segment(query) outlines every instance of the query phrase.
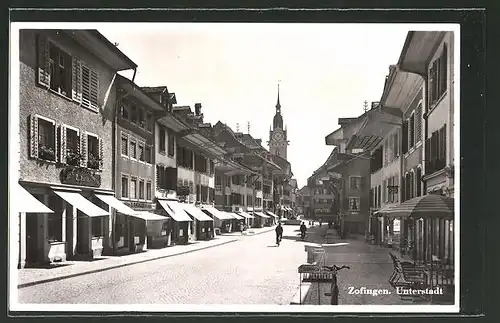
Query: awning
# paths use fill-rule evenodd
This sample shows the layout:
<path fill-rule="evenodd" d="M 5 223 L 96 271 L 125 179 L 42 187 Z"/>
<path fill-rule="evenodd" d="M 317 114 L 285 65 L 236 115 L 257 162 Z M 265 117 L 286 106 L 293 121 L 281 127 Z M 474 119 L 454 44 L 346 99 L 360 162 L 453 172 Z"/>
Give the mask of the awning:
<path fill-rule="evenodd" d="M 272 212 L 268 211 L 265 212 L 269 215 L 270 215 L 275 218 L 280 218 Z"/>
<path fill-rule="evenodd" d="M 168 217 L 167 217 L 152 213 L 143 211 L 141 212 L 137 212 L 136 210 L 136 213 L 131 216 L 133 216 L 148 221 L 161 221 L 168 220 Z"/>
<path fill-rule="evenodd" d="M 254 214 L 263 218 L 269 218 L 271 217 L 261 212 L 254 212 Z"/>
<path fill-rule="evenodd" d="M 53 211 L 37 199 L 22 187 L 21 185 L 17 184 L 17 187 L 16 187 L 18 195 L 16 195 L 16 199 L 22 203 L 17 203 L 17 205 L 19 212 L 32 213 L 55 213 Z"/>
<path fill-rule="evenodd" d="M 109 195 L 95 194 L 95 196 L 119 212 L 124 214 L 133 216 L 138 211 L 135 211 L 117 199 L 112 195 Z"/>
<path fill-rule="evenodd" d="M 233 212 L 226 212 L 233 217 L 233 219 L 241 220 L 245 218 L 244 217 Z"/>
<path fill-rule="evenodd" d="M 238 214 L 246 218 L 250 219 L 255 218 L 254 216 L 248 213 L 244 212 L 238 212 Z"/>
<path fill-rule="evenodd" d="M 247 207 L 247 212 L 252 212 L 253 211 L 253 207 Z"/>
<path fill-rule="evenodd" d="M 396 206 L 398 205 L 396 204 L 388 204 L 386 205 L 380 209 L 372 213 L 378 216 L 387 215 L 388 210 L 389 211 Z"/>
<path fill-rule="evenodd" d="M 74 207 L 78 209 L 85 214 L 90 217 L 104 216 L 109 215 L 109 212 L 102 209 L 94 204 L 78 193 L 72 192 L 54 191 L 56 194 L 69 203 Z"/>
<path fill-rule="evenodd" d="M 187 213 L 195 218 L 200 221 L 213 221 L 213 219 L 198 208 L 192 204 L 186 203 L 180 203 L 180 205 Z"/>
<path fill-rule="evenodd" d="M 177 201 L 171 200 L 159 200 L 159 202 L 162 207 L 167 213 L 170 217 L 172 217 L 175 221 L 180 222 L 193 221 L 180 205 L 181 204 Z"/>
<path fill-rule="evenodd" d="M 430 217 L 453 218 L 454 214 L 454 199 L 450 197 L 434 194 L 429 194 L 414 198 L 394 206 L 384 214 L 393 217 L 406 217 L 417 218 Z"/>
<path fill-rule="evenodd" d="M 208 212 L 214 217 L 215 217 L 220 220 L 228 220 L 233 219 L 233 217 L 225 212 L 220 211 L 215 208 L 211 207 L 203 207 L 202 209 Z"/>

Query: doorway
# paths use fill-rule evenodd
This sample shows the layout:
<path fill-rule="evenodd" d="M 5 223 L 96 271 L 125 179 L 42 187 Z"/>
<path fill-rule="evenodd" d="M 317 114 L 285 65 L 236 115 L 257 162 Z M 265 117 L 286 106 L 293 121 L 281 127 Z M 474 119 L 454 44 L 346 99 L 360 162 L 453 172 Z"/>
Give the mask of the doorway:
<path fill-rule="evenodd" d="M 38 250 L 37 246 L 38 236 L 38 213 L 27 213 L 20 216 L 26 216 L 26 264 L 33 264 L 38 262 Z"/>

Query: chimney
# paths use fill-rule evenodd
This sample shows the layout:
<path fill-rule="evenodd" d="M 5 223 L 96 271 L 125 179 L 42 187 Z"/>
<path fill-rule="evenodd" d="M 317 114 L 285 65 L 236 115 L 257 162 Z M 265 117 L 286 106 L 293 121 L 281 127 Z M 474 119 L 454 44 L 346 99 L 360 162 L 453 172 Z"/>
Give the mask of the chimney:
<path fill-rule="evenodd" d="M 200 115 L 201 111 L 201 107 L 202 107 L 201 103 L 195 103 L 195 115 L 198 116 Z"/>

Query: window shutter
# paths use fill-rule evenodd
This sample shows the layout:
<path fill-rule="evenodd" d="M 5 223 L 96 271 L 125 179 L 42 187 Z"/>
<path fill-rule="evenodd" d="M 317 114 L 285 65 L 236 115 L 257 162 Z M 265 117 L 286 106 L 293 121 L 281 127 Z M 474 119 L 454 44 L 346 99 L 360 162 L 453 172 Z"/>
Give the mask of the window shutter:
<path fill-rule="evenodd" d="M 428 174 L 429 174 L 430 163 L 431 159 L 431 147 L 432 143 L 431 142 L 431 138 L 430 138 L 425 141 L 425 152 L 424 156 L 425 160 L 425 173 Z"/>
<path fill-rule="evenodd" d="M 90 100 L 91 108 L 98 109 L 98 104 L 99 84 L 98 73 L 91 69 L 90 74 Z"/>
<path fill-rule="evenodd" d="M 67 159 L 66 158 L 67 154 L 67 150 L 66 143 L 67 145 L 66 136 L 66 126 L 64 125 L 60 125 L 59 128 L 60 148 L 59 162 L 63 164 L 66 164 Z"/>
<path fill-rule="evenodd" d="M 435 73 L 434 62 L 429 70 L 428 81 L 428 99 L 429 105 L 432 105 L 434 102 L 434 89 L 433 91 L 435 80 Z"/>
<path fill-rule="evenodd" d="M 35 115 L 31 115 L 30 118 L 30 157 L 33 158 L 38 158 L 38 117 Z"/>
<path fill-rule="evenodd" d="M 422 138 L 422 104 L 419 104 L 416 109 L 415 114 L 415 142 L 418 143 Z"/>
<path fill-rule="evenodd" d="M 55 156 L 54 157 L 54 161 L 56 162 L 60 161 L 60 157 L 58 153 L 58 147 L 59 147 L 58 143 L 59 139 L 58 132 L 59 124 L 55 124 L 54 122 L 53 126 L 54 142 L 54 152 Z"/>
<path fill-rule="evenodd" d="M 85 107 L 89 107 L 91 106 L 90 97 L 90 69 L 87 65 L 83 64 L 82 63 L 81 69 L 82 67 L 82 100 L 81 105 Z"/>
<path fill-rule="evenodd" d="M 43 86 L 49 88 L 51 81 L 50 66 L 49 51 L 49 47 L 50 43 L 47 37 L 39 34 L 37 37 L 38 49 L 38 83 Z"/>
<path fill-rule="evenodd" d="M 439 158 L 443 166 L 446 164 L 446 124 L 440 129 L 439 134 L 439 141 L 440 139 L 439 147 L 440 145 L 439 154 Z"/>
<path fill-rule="evenodd" d="M 440 68 L 439 75 L 439 94 L 441 95 L 446 91 L 447 85 L 447 48 L 446 43 L 443 47 L 443 50 L 441 56 L 439 60 L 439 70 Z"/>
<path fill-rule="evenodd" d="M 72 99 L 76 102 L 81 103 L 82 101 L 82 61 L 75 57 L 73 57 L 72 60 Z"/>
<path fill-rule="evenodd" d="M 102 138 L 99 138 L 98 141 L 99 149 L 98 154 L 99 152 L 99 170 L 103 170 L 104 159 L 103 142 Z"/>
<path fill-rule="evenodd" d="M 157 165 L 156 168 L 156 186 L 157 188 L 161 188 L 160 185 L 161 181 L 160 172 L 160 166 Z"/>
<path fill-rule="evenodd" d="M 82 131 L 80 131 L 80 152 L 81 156 L 80 165 L 82 167 L 87 167 L 88 154 L 87 153 L 87 136 L 86 132 Z"/>
<path fill-rule="evenodd" d="M 402 154 L 405 154 L 408 150 L 408 121 L 404 121 L 403 123 L 403 127 L 402 138 L 401 137 L 402 143 Z"/>
<path fill-rule="evenodd" d="M 386 186 L 387 186 L 386 181 L 387 180 L 383 180 L 382 193 L 382 200 L 385 204 L 387 201 Z"/>
<path fill-rule="evenodd" d="M 415 141 L 415 114 L 412 114 L 409 120 L 409 147 L 412 148 L 414 147 Z"/>

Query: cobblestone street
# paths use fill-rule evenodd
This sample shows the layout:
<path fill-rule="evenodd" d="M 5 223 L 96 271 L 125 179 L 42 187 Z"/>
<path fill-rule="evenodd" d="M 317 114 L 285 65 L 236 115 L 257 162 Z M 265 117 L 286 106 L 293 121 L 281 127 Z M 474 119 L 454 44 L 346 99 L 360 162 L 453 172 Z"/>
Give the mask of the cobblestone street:
<path fill-rule="evenodd" d="M 290 238 L 298 235 L 298 226 L 284 226 L 284 239 L 280 247 L 276 247 L 274 231 L 252 236 L 241 236 L 238 241 L 208 249 L 91 274 L 36 285 L 18 289 L 20 303 L 122 304 L 284 304 L 289 304 L 298 288 L 298 280 L 297 267 L 306 261 L 306 254 L 303 247 L 304 243 Z"/>

